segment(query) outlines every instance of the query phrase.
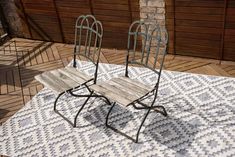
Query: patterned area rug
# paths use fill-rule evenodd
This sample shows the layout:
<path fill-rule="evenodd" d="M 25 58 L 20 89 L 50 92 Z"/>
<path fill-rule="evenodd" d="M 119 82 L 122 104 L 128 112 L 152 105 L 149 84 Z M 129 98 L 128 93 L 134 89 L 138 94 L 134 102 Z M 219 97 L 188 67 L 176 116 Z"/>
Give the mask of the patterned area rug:
<path fill-rule="evenodd" d="M 165 117 L 154 111 L 151 112 L 141 132 L 138 145 L 125 137 L 105 127 L 105 117 L 109 108 L 102 100 L 92 99 L 79 116 L 77 124 L 78 128 L 74 128 L 58 114 L 53 111 L 53 106 L 56 96 L 51 90 L 45 88 L 39 93 L 24 107 L 0 127 L 0 154 L 12 156 L 119 156 L 188 156 L 207 156 L 216 157 L 235 156 L 235 79 L 231 78 L 209 76 L 167 71 L 163 71 L 159 91 L 159 97 L 156 104 L 164 105 L 167 111 L 169 116 Z M 130 107 L 126 108 L 116 107 L 111 115 L 110 124 L 131 137 L 135 137 L 137 129 L 146 111 L 137 111 Z M 75 115 L 84 100 L 72 97 L 67 94 L 62 97 L 58 104 L 58 111 L 72 122 Z M 100 64 L 99 74 L 99 80 L 107 80 L 113 77 L 124 75 L 124 66 L 118 65 Z M 130 74 L 137 79 L 145 83 L 152 84 L 156 79 L 152 73 L 145 69 L 134 67 L 130 68 Z M 79 66 L 90 75 L 94 71 L 91 65 L 85 62 L 78 62 Z"/>

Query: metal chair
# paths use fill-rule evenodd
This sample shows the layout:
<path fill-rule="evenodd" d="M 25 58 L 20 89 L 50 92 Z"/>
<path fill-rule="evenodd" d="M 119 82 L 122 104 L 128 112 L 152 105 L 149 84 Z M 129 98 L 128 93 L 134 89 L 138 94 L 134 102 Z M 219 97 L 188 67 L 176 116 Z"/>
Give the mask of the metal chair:
<path fill-rule="evenodd" d="M 103 33 L 103 28 L 101 22 L 96 20 L 95 16 L 89 15 L 82 15 L 77 18 L 75 27 L 74 58 L 73 63 L 73 67 L 67 67 L 50 71 L 47 71 L 39 75 L 35 76 L 35 79 L 42 83 L 45 86 L 58 93 L 58 95 L 54 103 L 54 111 L 55 111 L 76 128 L 76 121 L 79 114 L 82 110 L 89 99 L 92 95 L 93 92 L 90 90 L 87 84 L 90 83 L 96 84 L 98 68 L 100 52 L 101 48 Z M 69 121 L 61 114 L 57 111 L 56 106 L 59 99 L 64 93 L 68 93 L 72 96 L 82 98 L 86 97 L 86 99 L 76 115 L 73 124 Z M 77 67 L 76 62 L 76 56 L 81 56 L 85 58 L 93 63 L 95 67 L 94 77 L 89 76 L 83 72 L 76 68 Z M 88 90 L 89 94 L 78 95 L 73 92 L 80 89 L 80 87 L 84 87 Z"/>
<path fill-rule="evenodd" d="M 92 85 L 90 89 L 94 91 L 94 95 L 101 95 L 107 98 L 110 101 L 105 101 L 110 105 L 112 105 L 107 115 L 106 120 L 106 126 L 122 134 L 131 139 L 137 143 L 140 131 L 145 121 L 151 110 L 158 112 L 167 117 L 167 113 L 164 107 L 159 105 L 155 105 L 155 101 L 157 97 L 161 73 L 166 52 L 168 37 L 166 30 L 161 32 L 159 26 L 154 27 L 152 31 L 149 30 L 150 25 L 145 24 L 145 22 L 137 21 L 133 22 L 129 29 L 128 38 L 128 50 L 126 58 L 126 65 L 125 76 L 111 79 L 107 81 L 97 83 Z M 125 107 L 132 105 L 136 109 L 140 110 L 143 109 L 147 110 L 147 111 L 138 129 L 135 140 L 127 135 L 119 131 L 110 125 L 108 123 L 109 117 L 113 108 L 117 104 L 122 105 Z M 144 84 L 136 80 L 129 78 L 128 72 L 129 64 L 136 64 L 140 66 L 143 66 L 153 71 L 158 77 L 155 85 L 152 87 L 149 85 Z M 150 104 L 145 104 L 143 101 L 150 97 L 151 95 L 153 98 Z M 161 55 L 159 50 L 160 44 L 164 46 Z M 154 42 L 156 50 L 152 53 L 150 48 L 153 47 Z M 150 58 L 155 60 L 151 60 L 152 64 L 150 64 Z M 155 69 L 158 64 L 159 69 Z M 140 48 L 140 52 L 136 51 Z M 140 44 L 142 46 L 136 46 Z"/>

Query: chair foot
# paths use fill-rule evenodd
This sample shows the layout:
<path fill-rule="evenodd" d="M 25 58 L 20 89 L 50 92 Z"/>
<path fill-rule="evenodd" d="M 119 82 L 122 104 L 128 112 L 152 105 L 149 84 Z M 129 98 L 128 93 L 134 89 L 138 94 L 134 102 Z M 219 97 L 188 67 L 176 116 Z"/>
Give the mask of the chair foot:
<path fill-rule="evenodd" d="M 163 116 L 167 117 L 168 115 L 165 108 L 163 107 L 165 106 L 153 106 L 152 109 L 157 112 L 161 113 Z M 159 110 L 154 110 L 158 108 L 161 108 L 162 110 L 163 111 Z"/>

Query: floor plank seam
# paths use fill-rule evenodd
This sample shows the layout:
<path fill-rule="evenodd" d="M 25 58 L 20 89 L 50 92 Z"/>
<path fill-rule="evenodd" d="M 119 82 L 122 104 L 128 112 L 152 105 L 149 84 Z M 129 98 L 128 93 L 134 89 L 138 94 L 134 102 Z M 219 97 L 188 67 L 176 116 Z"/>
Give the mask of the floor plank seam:
<path fill-rule="evenodd" d="M 20 66 L 18 61 L 18 57 L 17 60 L 17 62 L 19 75 L 20 79 L 21 91 L 23 103 L 24 106 L 26 103 L 24 99 L 24 96 L 22 82 L 22 78 L 20 70 Z M 16 51 L 16 53 L 17 53 L 17 52 Z"/>

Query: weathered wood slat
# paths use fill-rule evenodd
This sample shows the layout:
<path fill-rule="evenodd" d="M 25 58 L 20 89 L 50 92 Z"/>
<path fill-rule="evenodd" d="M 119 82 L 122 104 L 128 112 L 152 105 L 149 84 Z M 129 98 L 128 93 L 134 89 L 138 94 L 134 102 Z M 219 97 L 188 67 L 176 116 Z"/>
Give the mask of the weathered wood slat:
<path fill-rule="evenodd" d="M 65 69 L 71 74 L 75 75 L 73 76 L 78 76 L 84 79 L 84 81 L 86 81 L 91 79 L 93 78 L 87 75 L 75 68 L 71 67 L 66 67 Z"/>
<path fill-rule="evenodd" d="M 125 80 L 121 78 L 115 78 L 110 81 L 112 81 L 117 83 L 121 86 L 123 87 L 124 84 L 127 88 L 126 87 L 127 91 L 129 91 L 133 93 L 134 90 L 135 92 L 136 93 L 141 96 L 145 95 L 148 91 L 152 89 L 152 87 L 144 85 L 142 85 L 146 87 L 149 89 L 147 89 L 140 87 L 142 84 L 142 83 L 129 79 L 130 81 Z"/>
<path fill-rule="evenodd" d="M 129 101 L 128 105 L 130 102 L 131 104 L 132 100 L 136 100 L 138 97 L 136 95 L 132 94 L 133 95 L 127 94 L 127 91 L 126 93 L 125 89 L 118 87 L 109 83 L 109 80 L 108 82 L 104 82 L 100 84 L 99 85 L 104 88 L 108 90 L 110 94 L 111 93 L 118 95 L 118 98 L 114 97 L 110 98 L 112 101 L 112 98 L 115 102 L 115 100 L 117 101 L 121 101 L 122 100 L 118 100 L 122 98 L 123 99 L 129 100 Z M 127 105 L 128 104 L 123 104 L 123 105 Z"/>
<path fill-rule="evenodd" d="M 60 93 L 61 92 L 74 88 L 92 79 L 92 78 L 80 71 L 75 68 L 71 67 L 68 67 L 64 68 L 48 71 L 34 77 L 37 80 L 46 86 L 46 87 L 50 88 L 55 91 Z"/>
<path fill-rule="evenodd" d="M 125 81 L 133 85 L 135 85 L 139 87 L 140 88 L 142 88 L 148 91 L 152 90 L 151 86 L 146 85 L 139 82 L 135 80 L 130 79 L 126 77 L 120 77 L 120 79 Z"/>
<path fill-rule="evenodd" d="M 125 105 L 130 103 L 131 101 L 131 100 L 124 97 L 122 97 L 116 93 L 114 93 L 107 89 L 101 85 L 95 84 L 97 85 L 94 85 L 90 86 L 91 89 L 111 99 L 112 100 L 114 100 L 121 104 L 125 104 Z"/>
<path fill-rule="evenodd" d="M 65 75 L 62 73 L 57 69 L 58 70 L 53 70 L 49 72 L 52 74 L 52 79 L 54 76 L 54 79 L 58 82 L 62 83 L 63 84 L 58 84 L 58 86 L 63 85 L 65 85 L 69 87 L 68 89 L 75 87 L 79 85 L 79 83 L 77 83 L 77 82 L 73 80 L 69 77 L 66 75 Z"/>
<path fill-rule="evenodd" d="M 153 88 L 147 85 L 145 85 L 135 80 L 125 77 L 122 77 L 118 78 L 114 78 L 110 80 L 105 82 L 99 83 L 97 85 L 93 85 L 92 84 L 91 89 L 105 96 L 113 101 L 115 101 L 124 106 L 127 106 L 134 101 L 143 96 L 147 94 Z"/>
<path fill-rule="evenodd" d="M 47 87 L 52 88 L 50 89 L 57 91 L 55 92 L 59 92 L 59 93 L 67 90 L 72 88 L 74 87 L 72 87 L 60 79 L 58 78 L 50 72 L 46 72 L 40 75 L 38 76 L 40 77 L 35 76 L 36 79 Z"/>
<path fill-rule="evenodd" d="M 87 80 L 85 80 L 77 75 L 74 74 L 69 71 L 65 68 L 63 69 L 59 69 L 58 71 L 63 74 L 65 75 L 77 83 L 83 83 Z"/>
<path fill-rule="evenodd" d="M 43 84 L 44 86 L 48 87 L 53 90 L 57 92 L 60 92 L 58 93 L 65 91 L 62 89 L 61 91 L 61 88 L 57 86 L 58 85 L 54 83 L 56 82 L 50 80 L 50 79 L 43 75 L 38 75 L 34 77 L 36 78 L 35 79 Z"/>
<path fill-rule="evenodd" d="M 135 87 L 128 84 L 124 84 L 119 81 L 118 82 L 118 78 L 116 81 L 114 80 L 109 81 L 108 83 L 113 86 L 114 86 L 125 93 L 128 93 L 128 97 L 130 94 L 131 98 L 134 94 L 134 97 L 132 97 L 136 99 L 136 97 L 138 98 L 146 94 L 146 93 L 149 91 L 145 92 L 141 89 L 132 88 Z M 123 88 L 123 85 L 125 85 L 125 88 Z"/>

